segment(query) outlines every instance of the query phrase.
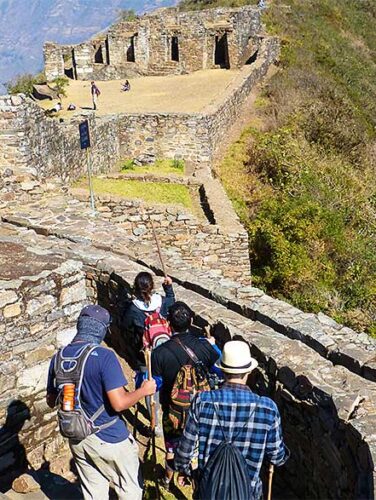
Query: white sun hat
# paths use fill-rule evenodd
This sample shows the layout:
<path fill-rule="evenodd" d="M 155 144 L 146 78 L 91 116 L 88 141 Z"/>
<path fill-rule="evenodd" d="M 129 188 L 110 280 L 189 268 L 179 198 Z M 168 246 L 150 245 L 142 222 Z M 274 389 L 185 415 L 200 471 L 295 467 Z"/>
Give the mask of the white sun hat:
<path fill-rule="evenodd" d="M 218 366 L 219 366 L 224 373 L 237 374 L 248 373 L 254 370 L 258 366 L 258 362 L 251 356 L 249 345 L 243 341 L 236 340 L 227 342 L 224 346 L 221 358 Z"/>

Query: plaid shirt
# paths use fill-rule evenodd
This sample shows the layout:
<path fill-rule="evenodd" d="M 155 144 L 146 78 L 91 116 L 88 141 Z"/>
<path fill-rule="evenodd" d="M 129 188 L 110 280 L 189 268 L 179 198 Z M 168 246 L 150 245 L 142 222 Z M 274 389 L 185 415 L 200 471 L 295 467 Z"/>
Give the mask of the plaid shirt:
<path fill-rule="evenodd" d="M 255 498 L 261 497 L 262 491 L 262 486 L 259 474 L 265 453 L 268 461 L 278 466 L 283 464 L 289 458 L 289 452 L 283 442 L 280 418 L 279 412 L 276 405 L 271 399 L 254 394 L 247 386 L 233 383 L 225 383 L 221 389 L 198 394 L 192 403 L 184 432 L 175 456 L 175 469 L 189 474 L 189 466 L 195 451 L 197 440 L 199 449 L 199 469 L 203 469 L 211 455 L 224 438 L 221 425 L 227 438 L 236 439 L 232 442 L 241 452 L 245 458 L 248 466 L 251 483 Z M 213 403 L 215 403 L 216 413 Z"/>

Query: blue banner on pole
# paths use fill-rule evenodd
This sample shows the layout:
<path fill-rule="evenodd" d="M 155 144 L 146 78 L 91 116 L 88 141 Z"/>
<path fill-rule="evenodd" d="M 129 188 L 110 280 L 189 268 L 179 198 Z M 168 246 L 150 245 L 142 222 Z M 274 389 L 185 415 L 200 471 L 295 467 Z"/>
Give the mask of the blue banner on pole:
<path fill-rule="evenodd" d="M 79 124 L 80 143 L 81 149 L 86 149 L 90 147 L 90 140 L 89 125 L 88 120 L 86 120 Z"/>

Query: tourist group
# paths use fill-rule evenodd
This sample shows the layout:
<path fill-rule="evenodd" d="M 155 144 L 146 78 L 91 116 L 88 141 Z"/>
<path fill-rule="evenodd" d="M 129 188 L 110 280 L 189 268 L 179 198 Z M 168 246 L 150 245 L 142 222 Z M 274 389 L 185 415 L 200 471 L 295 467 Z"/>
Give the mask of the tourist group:
<path fill-rule="evenodd" d="M 136 500 L 142 498 L 144 492 L 137 441 L 127 428 L 123 412 L 145 399 L 150 421 L 152 449 L 155 453 L 155 437 L 163 434 L 166 456 L 161 477 L 156 478 L 156 497 L 160 496 L 160 490 L 192 484 L 194 498 L 205 500 L 239 500 L 262 499 L 265 492 L 260 476 L 262 464 L 282 466 L 290 455 L 283 441 L 280 415 L 276 405 L 270 398 L 257 395 L 247 384 L 249 375 L 258 366 L 247 343 L 241 340 L 230 340 L 219 349 L 213 337 L 198 330 L 193 324 L 194 314 L 187 303 L 176 301 L 171 278 L 165 277 L 163 283 L 164 295 L 155 292 L 153 276 L 147 272 L 140 272 L 135 279 L 132 298 L 122 311 L 120 321 L 124 342 L 136 372 L 134 392 L 127 390 L 127 381 L 118 358 L 112 350 L 101 345 L 111 327 L 111 314 L 100 305 L 88 305 L 82 309 L 77 322 L 77 332 L 71 343 L 58 351 L 51 360 L 47 388 L 47 403 L 52 408 L 57 407 L 60 432 L 68 438 L 85 500 L 106 500 L 111 485 L 120 499 Z"/>

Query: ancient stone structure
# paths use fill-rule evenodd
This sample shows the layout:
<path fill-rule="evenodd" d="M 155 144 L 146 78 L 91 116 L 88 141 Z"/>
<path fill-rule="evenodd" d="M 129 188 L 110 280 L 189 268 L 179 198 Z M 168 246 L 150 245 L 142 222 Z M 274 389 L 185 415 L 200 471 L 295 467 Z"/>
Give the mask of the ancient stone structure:
<path fill-rule="evenodd" d="M 373 498 L 375 443 L 374 439 L 375 407 L 375 385 L 342 366 L 335 366 L 322 355 L 296 339 L 290 339 L 265 324 L 267 318 L 262 322 L 248 318 L 239 299 L 227 287 L 227 300 L 221 294 L 227 280 L 201 278 L 199 272 L 184 274 L 176 269 L 174 278 L 181 286 L 175 285 L 177 298 L 189 302 L 196 314 L 195 323 L 198 328 L 208 324 L 220 345 L 231 337 L 240 337 L 249 342 L 253 353 L 260 365 L 251 384 L 261 394 L 272 396 L 277 402 L 281 411 L 286 440 L 293 454 L 288 464 L 276 474 L 276 485 L 299 498 Z M 8 224 L 1 224 L 1 243 L 18 245 L 18 256 L 28 248 L 41 260 L 50 262 L 43 284 L 47 298 L 44 303 L 37 295 L 42 291 L 36 277 L 32 288 L 37 301 L 27 297 L 25 306 L 35 317 L 33 334 L 43 339 L 43 349 L 37 345 L 23 351 L 26 344 L 20 340 L 10 342 L 3 366 L 11 383 L 2 400 L 8 409 L 10 400 L 15 398 L 25 403 L 32 416 L 30 428 L 28 419 L 20 431 L 15 423 L 9 429 L 7 448 L 1 447 L 0 464 L 7 464 L 21 442 L 24 446 L 27 458 L 37 469 L 43 461 L 52 458 L 52 450 L 57 451 L 61 441 L 57 432 L 54 412 L 47 412 L 42 402 L 38 405 L 35 401 L 42 401 L 48 359 L 54 347 L 61 342 L 67 342 L 74 332 L 71 321 L 76 315 L 75 311 L 86 301 L 97 301 L 110 309 L 114 320 L 107 342 L 128 360 L 127 341 L 123 334 L 121 315 L 136 273 L 145 268 L 127 256 L 127 248 L 116 248 L 116 252 L 76 240 L 68 231 L 58 239 Z M 20 312 L 8 306 L 21 301 L 9 295 L 1 311 L 11 323 L 16 321 L 8 316 Z M 42 311 L 39 306 L 50 320 L 52 326 L 37 333 Z M 11 359 L 21 357 L 27 372 L 21 372 Z M 58 302 L 55 315 L 49 314 L 49 307 Z M 54 322 L 59 322 L 60 335 L 56 335 Z M 237 293 L 248 291 L 237 283 Z M 17 283 L 14 289 L 18 296 L 21 283 Z M 27 280 L 18 273 L 16 277 L 22 282 Z M 36 261 L 34 271 L 38 277 L 39 269 Z M 37 434 L 42 421 L 45 430 Z M 19 412 L 24 411 L 29 416 L 25 407 L 18 407 Z M 62 289 L 53 285 L 59 282 L 64 285 Z M 111 248 L 112 242 L 107 238 L 106 244 Z M 28 326 L 28 339 L 33 335 Z M 20 325 L 24 316 L 18 315 Z M 87 281 L 81 280 L 83 271 Z"/>
<path fill-rule="evenodd" d="M 278 56 L 279 46 L 277 38 L 266 38 L 261 44 L 258 57 L 254 64 L 245 67 L 238 77 L 227 90 L 221 101 L 212 105 L 201 113 L 141 113 L 98 116 L 90 112 L 61 123 L 57 120 L 46 117 L 38 105 L 20 96 L 0 96 L 0 171 L 9 168 L 39 179 L 57 176 L 66 181 L 79 177 L 85 172 L 86 164 L 85 153 L 80 150 L 78 135 L 78 125 L 84 118 L 90 121 L 92 141 L 92 163 L 94 173 L 109 171 L 119 158 L 133 158 L 146 153 L 158 158 L 180 158 L 193 165 L 206 164 L 211 162 L 222 139 L 239 115 L 242 105 L 253 87 L 266 73 L 268 69 Z"/>
<path fill-rule="evenodd" d="M 68 70 L 68 55 L 74 59 L 73 76 L 80 78 L 111 78 L 129 74 L 191 71 L 216 64 L 215 53 L 227 44 L 229 66 L 240 66 L 258 50 L 251 65 L 245 65 L 222 97 L 199 114 L 153 113 L 95 116 L 92 112 L 64 123 L 46 117 L 38 106 L 22 96 L 0 96 L 0 309 L 2 341 L 0 345 L 0 491 L 29 463 L 35 471 L 47 464 L 53 472 L 66 475 L 69 465 L 66 443 L 58 433 L 55 411 L 49 411 L 44 401 L 48 362 L 54 350 L 72 340 L 79 309 L 86 303 L 97 302 L 109 308 L 114 320 L 106 342 L 132 366 L 121 318 L 135 274 L 143 269 L 162 274 L 152 235 L 151 220 L 160 239 L 169 274 L 173 277 L 177 298 L 188 302 L 194 311 L 196 328 L 209 325 L 220 346 L 230 338 L 241 338 L 248 342 L 259 364 L 252 383 L 258 393 L 274 397 L 280 409 L 287 443 L 292 453 L 289 463 L 275 474 L 276 484 L 291 498 L 374 499 L 376 444 L 376 389 L 375 340 L 346 328 L 324 315 L 304 313 L 287 303 L 274 299 L 251 285 L 246 235 L 219 181 L 213 178 L 210 167 L 221 142 L 239 116 L 242 105 L 278 55 L 279 46 L 276 38 L 259 38 L 259 14 L 253 7 L 197 13 L 182 13 L 175 10 L 160 11 L 132 22 L 121 22 L 100 37 L 75 47 L 46 46 L 46 66 L 51 78 Z M 191 176 L 158 177 L 158 181 L 186 184 L 192 192 L 198 209 L 192 214 L 185 209 L 163 205 L 149 205 L 112 196 L 96 196 L 98 212 L 94 217 L 87 205 L 87 194 L 68 188 L 67 182 L 82 175 L 86 169 L 84 153 L 79 149 L 77 125 L 84 118 L 89 119 L 92 133 L 92 160 L 94 172 L 117 178 L 131 177 L 151 183 L 156 180 L 152 175 L 126 176 L 110 172 L 119 159 L 145 154 L 159 158 L 184 158 Z"/>
<path fill-rule="evenodd" d="M 256 54 L 262 38 L 261 31 L 260 12 L 255 7 L 213 9 L 197 12 L 181 12 L 177 9 L 161 9 L 130 21 L 121 21 L 111 27 L 107 32 L 96 35 L 89 41 L 73 46 L 62 46 L 52 43 L 46 43 L 44 48 L 46 76 L 48 80 L 65 75 L 74 79 L 85 80 L 96 79 L 100 80 L 124 78 L 139 75 L 186 73 L 202 69 L 221 68 L 240 68 Z"/>

